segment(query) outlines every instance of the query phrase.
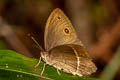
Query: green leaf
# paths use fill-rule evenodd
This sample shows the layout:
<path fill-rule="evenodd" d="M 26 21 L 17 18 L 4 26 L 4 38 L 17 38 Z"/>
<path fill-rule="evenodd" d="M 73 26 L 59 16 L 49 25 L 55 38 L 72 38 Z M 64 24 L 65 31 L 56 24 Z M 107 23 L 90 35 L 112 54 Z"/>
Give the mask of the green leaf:
<path fill-rule="evenodd" d="M 93 78 L 83 77 L 75 76 L 65 73 L 61 71 L 60 70 L 61 74 L 62 75 L 58 75 L 58 74 L 55 68 L 51 67 L 53 66 L 46 65 L 45 72 L 44 70 L 43 76 L 40 76 L 40 72 L 41 73 L 44 62 L 41 62 L 39 66 L 40 67 L 35 68 L 34 66 L 37 64 L 38 60 L 39 59 L 29 58 L 24 56 L 20 54 L 10 50 L 0 50 L 0 80 L 20 80 L 18 79 L 23 80 L 98 80 L 100 79 Z"/>

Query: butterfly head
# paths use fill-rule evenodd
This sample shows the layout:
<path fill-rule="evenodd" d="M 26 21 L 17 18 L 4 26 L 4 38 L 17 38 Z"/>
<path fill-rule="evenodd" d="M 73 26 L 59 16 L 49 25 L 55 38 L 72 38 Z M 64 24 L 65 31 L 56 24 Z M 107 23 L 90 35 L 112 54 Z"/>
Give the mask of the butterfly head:
<path fill-rule="evenodd" d="M 45 62 L 47 62 L 47 58 L 50 58 L 47 56 L 49 56 L 48 52 L 42 52 L 40 53 L 42 58 Z"/>

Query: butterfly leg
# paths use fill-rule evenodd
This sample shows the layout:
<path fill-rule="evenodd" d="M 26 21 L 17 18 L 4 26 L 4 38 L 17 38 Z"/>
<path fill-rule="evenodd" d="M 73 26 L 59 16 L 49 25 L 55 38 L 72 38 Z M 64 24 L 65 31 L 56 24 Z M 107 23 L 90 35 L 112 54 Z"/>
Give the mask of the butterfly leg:
<path fill-rule="evenodd" d="M 41 72 L 41 76 L 42 76 L 45 69 L 46 63 L 44 63 L 43 68 Z"/>
<path fill-rule="evenodd" d="M 39 66 L 41 61 L 41 56 L 39 60 L 39 61 L 35 66 L 35 68 Z"/>
<path fill-rule="evenodd" d="M 57 70 L 58 75 L 61 75 L 61 72 L 60 74 L 59 69 L 57 69 Z"/>
<path fill-rule="evenodd" d="M 58 75 L 62 75 L 61 74 L 59 70 L 61 69 L 56 66 L 56 63 L 51 64 L 54 66 L 55 66 L 57 71 Z"/>

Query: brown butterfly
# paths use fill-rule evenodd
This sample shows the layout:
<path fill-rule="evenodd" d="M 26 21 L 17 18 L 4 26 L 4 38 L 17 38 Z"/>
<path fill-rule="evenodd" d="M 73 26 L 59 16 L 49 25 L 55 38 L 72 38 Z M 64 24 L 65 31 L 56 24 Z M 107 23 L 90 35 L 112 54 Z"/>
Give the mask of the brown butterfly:
<path fill-rule="evenodd" d="M 58 9 L 53 10 L 53 11 L 50 15 L 47 21 L 45 29 L 44 41 L 45 43 L 45 50 L 44 50 L 40 47 L 42 51 L 40 52 L 41 56 L 39 61 L 37 65 L 36 66 L 40 65 L 41 57 L 45 63 L 44 66 L 43 71 L 40 73 L 43 74 L 45 68 L 45 64 L 51 65 L 52 66 L 56 68 L 59 74 L 60 74 L 58 70 L 63 70 L 63 71 L 71 74 L 80 76 L 87 75 L 92 74 L 90 73 L 96 72 L 97 69 L 94 63 L 93 63 L 91 58 L 88 53 L 84 48 L 82 43 L 81 42 L 78 38 L 76 32 L 68 18 L 65 15 L 61 10 L 57 8 Z"/>

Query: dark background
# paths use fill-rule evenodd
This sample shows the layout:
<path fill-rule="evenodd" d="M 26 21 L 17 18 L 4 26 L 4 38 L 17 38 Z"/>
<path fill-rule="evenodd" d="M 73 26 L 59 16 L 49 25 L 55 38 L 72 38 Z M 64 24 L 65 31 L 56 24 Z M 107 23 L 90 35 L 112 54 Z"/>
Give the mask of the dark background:
<path fill-rule="evenodd" d="M 91 75 L 92 76 L 96 77 L 100 77 L 104 69 L 116 53 L 120 44 L 120 1 L 118 0 L 0 0 L 0 49 L 11 49 L 16 51 L 26 56 L 31 57 L 39 58 L 39 56 L 40 50 L 35 47 L 36 45 L 30 38 L 27 34 L 31 34 L 39 43 L 43 48 L 44 46 L 44 30 L 47 19 L 49 15 L 53 9 L 58 8 L 62 9 L 69 18 L 74 26 L 79 37 L 85 46 L 98 68 L 97 72 Z M 120 80 L 120 71 L 119 69 L 114 77 L 114 80 Z"/>

